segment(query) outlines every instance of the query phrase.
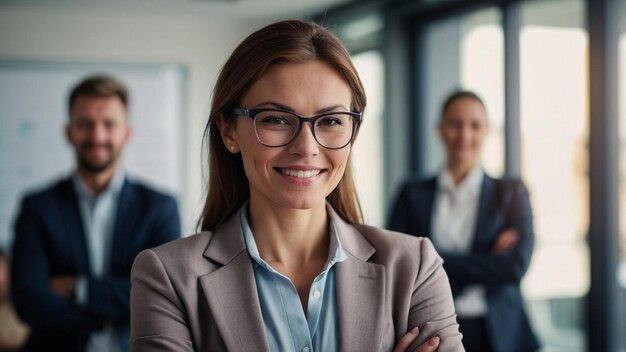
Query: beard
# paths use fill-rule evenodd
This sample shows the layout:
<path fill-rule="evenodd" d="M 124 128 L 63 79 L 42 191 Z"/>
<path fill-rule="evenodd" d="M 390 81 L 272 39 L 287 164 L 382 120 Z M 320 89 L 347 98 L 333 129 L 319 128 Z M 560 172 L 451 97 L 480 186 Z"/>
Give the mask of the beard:
<path fill-rule="evenodd" d="M 109 152 L 109 157 L 104 160 L 99 162 L 95 162 L 89 159 L 84 151 L 85 151 L 96 146 L 95 144 L 91 143 L 84 143 L 77 151 L 77 159 L 79 168 L 80 168 L 91 173 L 100 173 L 107 170 L 114 165 L 119 158 L 120 151 L 115 151 L 112 145 L 108 144 L 100 146 L 106 147 Z"/>

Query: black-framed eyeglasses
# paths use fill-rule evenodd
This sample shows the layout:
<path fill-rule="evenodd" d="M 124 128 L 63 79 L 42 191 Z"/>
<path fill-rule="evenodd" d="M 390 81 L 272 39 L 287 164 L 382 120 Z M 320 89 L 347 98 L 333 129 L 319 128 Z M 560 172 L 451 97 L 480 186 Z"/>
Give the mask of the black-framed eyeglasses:
<path fill-rule="evenodd" d="M 260 143 L 269 147 L 279 147 L 287 145 L 297 138 L 305 122 L 310 122 L 311 130 L 316 141 L 322 146 L 328 149 L 342 149 L 351 142 L 358 124 L 361 118 L 361 113 L 351 112 L 329 112 L 310 117 L 305 117 L 293 112 L 277 109 L 255 109 L 233 108 L 232 113 L 236 115 L 249 117 L 253 119 L 256 136 Z"/>

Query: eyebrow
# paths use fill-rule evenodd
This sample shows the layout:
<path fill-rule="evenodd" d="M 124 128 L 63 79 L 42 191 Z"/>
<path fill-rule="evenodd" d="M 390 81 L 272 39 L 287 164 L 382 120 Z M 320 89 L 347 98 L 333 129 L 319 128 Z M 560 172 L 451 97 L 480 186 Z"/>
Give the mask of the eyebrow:
<path fill-rule="evenodd" d="M 295 109 L 292 108 L 287 105 L 282 104 L 277 102 L 270 101 L 266 101 L 258 104 L 253 107 L 257 108 L 268 105 L 275 107 L 279 109 L 288 111 L 296 113 Z M 315 112 L 315 114 L 320 114 L 337 110 L 339 108 L 340 108 L 346 111 L 350 111 L 342 104 L 336 104 L 331 106 L 320 109 Z"/>

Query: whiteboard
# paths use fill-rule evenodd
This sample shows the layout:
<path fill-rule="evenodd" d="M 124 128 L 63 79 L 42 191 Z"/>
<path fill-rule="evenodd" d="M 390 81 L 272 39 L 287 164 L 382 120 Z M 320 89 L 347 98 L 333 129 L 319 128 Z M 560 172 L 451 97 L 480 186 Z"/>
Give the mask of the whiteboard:
<path fill-rule="evenodd" d="M 68 121 L 67 102 L 71 89 L 87 75 L 98 74 L 109 74 L 121 81 L 130 92 L 129 113 L 133 134 L 123 153 L 123 163 L 130 177 L 177 196 L 182 194 L 185 167 L 183 158 L 184 94 L 186 71 L 183 66 L 170 64 L 27 62 L 0 61 L 0 246 L 8 250 L 14 235 L 14 224 L 23 193 L 41 189 L 60 178 L 69 176 L 75 168 L 73 150 L 65 138 L 64 129 Z"/>

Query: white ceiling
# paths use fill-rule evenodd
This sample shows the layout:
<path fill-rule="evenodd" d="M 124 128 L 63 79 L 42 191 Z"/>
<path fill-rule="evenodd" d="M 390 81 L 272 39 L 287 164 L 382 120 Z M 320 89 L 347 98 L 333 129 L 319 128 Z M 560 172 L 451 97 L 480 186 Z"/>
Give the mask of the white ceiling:
<path fill-rule="evenodd" d="M 261 21 L 275 20 L 287 18 L 303 18 L 323 12 L 349 0 L 0 0 L 0 8 L 27 8 L 32 10 L 55 11 L 71 11 L 126 12 L 153 14 L 170 14 L 174 16 L 201 16 L 208 19 L 213 18 L 240 20 Z"/>

